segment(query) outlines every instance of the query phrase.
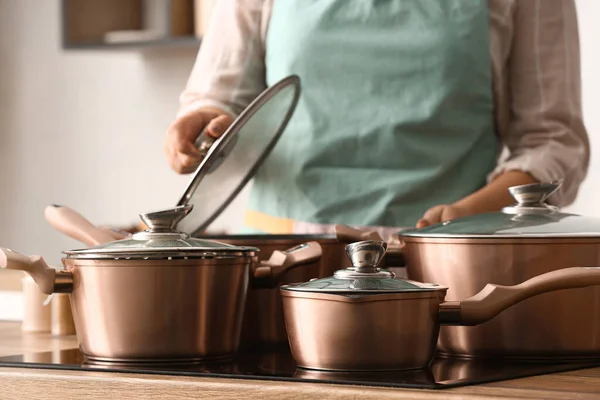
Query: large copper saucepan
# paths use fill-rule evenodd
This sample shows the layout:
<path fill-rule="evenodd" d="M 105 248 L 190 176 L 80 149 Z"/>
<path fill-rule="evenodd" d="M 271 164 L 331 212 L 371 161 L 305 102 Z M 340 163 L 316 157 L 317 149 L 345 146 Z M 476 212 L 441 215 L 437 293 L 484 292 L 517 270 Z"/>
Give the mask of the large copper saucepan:
<path fill-rule="evenodd" d="M 448 288 L 433 284 L 428 284 L 396 278 L 390 271 L 376 267 L 386 247 L 385 242 L 365 241 L 348 245 L 348 255 L 355 266 L 337 271 L 333 277 L 297 284 L 281 286 L 286 324 L 293 357 L 300 368 L 340 371 L 378 371 L 426 368 L 434 357 L 440 325 L 476 325 L 491 320 L 504 310 L 526 299 L 543 293 L 600 284 L 600 268 L 592 267 L 565 268 L 537 276 L 515 286 L 487 285 L 476 295 L 458 302 L 444 300 Z M 540 337 L 548 333 L 541 329 L 538 333 Z"/>
<path fill-rule="evenodd" d="M 450 301 L 460 301 L 476 294 L 488 284 L 514 285 L 540 275 L 568 267 L 600 265 L 600 219 L 564 213 L 544 202 L 560 186 L 560 182 L 553 182 L 520 186 L 509 189 L 517 203 L 498 212 L 476 215 L 445 222 L 425 228 L 401 231 L 398 236 L 406 262 L 407 278 L 418 281 L 435 282 L 448 287 L 446 299 Z M 528 299 L 507 310 L 492 320 L 473 327 L 445 326 L 441 328 L 438 345 L 439 354 L 467 358 L 498 358 L 534 361 L 564 361 L 600 358 L 600 309 L 600 286 L 557 291 Z"/>
<path fill-rule="evenodd" d="M 64 251 L 63 270 L 52 269 L 38 256 L 27 257 L 6 249 L 0 250 L 0 267 L 27 271 L 45 293 L 69 292 L 79 344 L 82 351 L 90 360 L 114 362 L 171 362 L 233 357 L 238 349 L 245 302 L 249 286 L 260 287 L 274 287 L 283 273 L 291 268 L 317 261 L 321 253 L 319 243 L 308 243 L 284 252 L 274 252 L 268 261 L 259 262 L 257 258 L 258 248 L 237 246 L 211 241 L 195 239 L 172 228 L 189 212 L 192 205 L 141 215 L 149 229 L 135 234 L 131 238 L 115 241 L 85 249 Z"/>

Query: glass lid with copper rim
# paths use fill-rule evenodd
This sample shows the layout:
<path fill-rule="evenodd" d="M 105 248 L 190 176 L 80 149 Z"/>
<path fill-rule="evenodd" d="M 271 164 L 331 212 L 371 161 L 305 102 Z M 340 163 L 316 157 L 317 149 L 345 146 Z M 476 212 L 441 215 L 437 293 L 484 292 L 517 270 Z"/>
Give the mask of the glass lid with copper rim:
<path fill-rule="evenodd" d="M 304 283 L 287 285 L 280 287 L 284 291 L 339 294 L 373 294 L 394 293 L 427 292 L 437 291 L 447 289 L 436 284 L 431 284 L 396 278 L 394 273 L 388 270 L 377 267 L 387 249 L 387 244 L 382 241 L 362 241 L 346 245 L 346 252 L 352 263 L 352 267 L 336 271 L 333 277 L 314 279 Z"/>
<path fill-rule="evenodd" d="M 412 238 L 485 238 L 489 239 L 502 238 L 540 238 L 600 238 L 600 218 L 596 218 L 561 212 L 557 207 L 547 204 L 546 200 L 561 186 L 562 182 L 538 183 L 511 187 L 509 191 L 516 201 L 515 205 L 505 208 L 499 212 L 485 213 L 459 218 L 418 229 L 401 230 L 398 234 L 402 239 L 410 240 Z"/>
<path fill-rule="evenodd" d="M 193 205 L 194 209 L 187 218 L 179 223 L 178 229 L 193 235 L 203 232 L 230 203 L 251 179 L 273 148 L 290 120 L 296 107 L 300 93 L 300 79 L 296 76 L 289 76 L 262 92 L 239 116 L 219 139 L 213 140 L 203 131 L 196 144 L 205 156 L 195 172 L 177 206 Z"/>
<path fill-rule="evenodd" d="M 184 218 L 193 209 L 192 204 L 140 215 L 144 223 L 149 227 L 147 230 L 135 233 L 132 237 L 95 246 L 90 248 L 73 250 L 62 252 L 70 259 L 160 259 L 199 258 L 227 258 L 247 256 L 252 256 L 260 249 L 253 247 L 232 245 L 215 241 L 194 238 L 185 233 L 175 230 L 175 225 Z"/>

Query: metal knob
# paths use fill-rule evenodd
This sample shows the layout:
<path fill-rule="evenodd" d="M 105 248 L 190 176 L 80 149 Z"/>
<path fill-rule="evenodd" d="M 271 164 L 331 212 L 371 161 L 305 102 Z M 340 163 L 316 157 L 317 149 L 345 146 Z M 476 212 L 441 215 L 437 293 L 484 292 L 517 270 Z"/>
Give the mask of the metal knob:
<path fill-rule="evenodd" d="M 177 225 L 192 209 L 194 205 L 186 205 L 180 206 L 170 209 L 163 210 L 142 214 L 140 214 L 140 217 L 144 223 L 148 226 L 150 232 L 174 232 Z"/>
<path fill-rule="evenodd" d="M 346 253 L 350 259 L 353 266 L 357 271 L 375 270 L 383 257 L 387 249 L 387 243 L 383 241 L 362 241 L 350 244 L 345 247 Z"/>
<path fill-rule="evenodd" d="M 356 280 L 367 279 L 387 279 L 394 278 L 395 274 L 383 268 L 377 267 L 387 250 L 388 244 L 383 241 L 372 240 L 356 242 L 345 246 L 346 253 L 352 262 L 352 267 L 336 271 L 333 276 L 339 279 L 351 279 Z M 381 286 L 378 282 L 360 282 L 356 281 L 351 285 L 355 288 L 373 288 Z"/>
<path fill-rule="evenodd" d="M 210 149 L 217 139 L 211 136 L 207 133 L 206 129 L 204 129 L 201 133 L 196 140 L 195 144 L 197 148 L 198 148 L 200 152 L 202 157 L 205 157 Z"/>
<path fill-rule="evenodd" d="M 216 149 L 217 153 L 212 159 L 210 164 L 205 167 L 208 173 L 215 171 L 222 163 L 226 157 L 230 154 L 237 142 L 238 137 L 235 130 L 228 129 L 221 137 L 215 138 L 209 135 L 205 128 L 196 140 L 195 145 L 199 149 L 202 159 L 206 157 L 213 146 L 220 146 Z M 219 141 L 219 145 L 215 143 Z M 223 141 L 223 145 L 220 144 Z"/>
<path fill-rule="evenodd" d="M 512 187 L 508 189 L 510 193 L 516 201 L 517 205 L 503 208 L 503 212 L 509 214 L 544 214 L 557 212 L 558 208 L 547 204 L 546 201 L 554 192 L 559 189 L 563 180 L 544 183 L 538 183 L 516 186 Z"/>
<path fill-rule="evenodd" d="M 538 205 L 544 205 L 545 201 L 562 185 L 562 180 L 558 181 L 545 183 L 538 183 L 516 186 L 509 188 L 510 193 L 519 205 L 525 205 L 529 206 Z"/>

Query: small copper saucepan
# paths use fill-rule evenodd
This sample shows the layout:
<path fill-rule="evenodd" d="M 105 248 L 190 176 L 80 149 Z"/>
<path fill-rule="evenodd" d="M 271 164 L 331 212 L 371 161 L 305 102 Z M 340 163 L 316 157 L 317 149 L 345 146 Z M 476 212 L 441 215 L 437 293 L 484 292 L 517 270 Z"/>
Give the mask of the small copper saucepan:
<path fill-rule="evenodd" d="M 192 205 L 145 214 L 141 216 L 149 229 L 135 234 L 130 238 L 109 242 L 89 248 L 63 252 L 63 270 L 50 269 L 40 256 L 27 257 L 7 249 L 0 249 L 0 268 L 22 270 L 30 274 L 44 293 L 69 293 L 78 340 L 82 351 L 91 360 L 97 362 L 177 362 L 233 357 L 238 350 L 245 303 L 249 287 L 274 287 L 287 270 L 302 265 L 309 265 L 319 260 L 322 251 L 318 243 L 307 243 L 285 251 L 275 251 L 267 261 L 258 261 L 259 248 L 235 246 L 217 242 L 192 238 L 174 229 L 175 224 L 188 214 Z M 98 230 L 88 224 L 87 232 L 93 235 L 80 240 L 103 242 L 109 240 Z"/>
<path fill-rule="evenodd" d="M 386 269 L 377 267 L 388 246 L 384 241 L 364 241 L 347 245 L 346 250 L 353 266 L 336 272 L 333 277 L 312 280 L 305 283 L 285 285 L 280 288 L 283 300 L 284 314 L 292 354 L 300 368 L 336 371 L 377 371 L 415 369 L 427 367 L 434 357 L 440 325 L 476 325 L 492 319 L 504 310 L 528 298 L 544 293 L 564 289 L 600 285 L 600 267 L 577 267 L 561 269 L 535 277 L 515 286 L 488 285 L 474 296 L 458 302 L 444 302 L 447 287 L 397 278 Z"/>

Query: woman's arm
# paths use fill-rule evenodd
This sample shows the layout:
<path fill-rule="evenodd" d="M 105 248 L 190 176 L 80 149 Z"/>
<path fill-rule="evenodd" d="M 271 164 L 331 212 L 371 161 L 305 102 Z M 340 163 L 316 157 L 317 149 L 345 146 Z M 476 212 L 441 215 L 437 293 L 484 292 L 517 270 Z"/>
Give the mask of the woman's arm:
<path fill-rule="evenodd" d="M 513 41 L 507 64 L 507 69 L 510 110 L 510 122 L 504 140 L 509 154 L 490 175 L 488 184 L 480 190 L 450 205 L 436 206 L 426 212 L 422 220 L 417 223 L 419 227 L 466 215 L 499 210 L 515 202 L 506 190 L 511 186 L 541 181 L 565 180 L 562 186 L 548 201 L 562 207 L 572 203 L 588 170 L 590 153 L 589 139 L 582 119 L 580 60 L 578 26 L 574 0 L 517 0 L 513 14 Z"/>
<path fill-rule="evenodd" d="M 421 219 L 417 222 L 416 227 L 420 228 L 437 223 L 469 215 L 497 211 L 515 202 L 508 190 L 509 187 L 527 184 L 536 182 L 535 178 L 525 172 L 514 170 L 516 171 L 508 171 L 496 176 L 494 180 L 478 191 L 450 205 L 440 205 L 433 207 L 427 211 Z"/>
<path fill-rule="evenodd" d="M 509 152 L 507 159 L 500 163 L 490 177 L 490 182 L 494 183 L 497 177 L 507 172 L 516 170 L 526 172 L 538 181 L 564 180 L 562 187 L 548 200 L 561 208 L 572 203 L 576 197 L 580 186 L 587 173 L 590 155 L 589 139 L 583 122 L 582 111 L 579 37 L 575 2 L 571 0 L 517 0 L 513 17 L 514 30 L 512 46 L 507 65 L 510 112 L 510 122 L 504 140 Z"/>
<path fill-rule="evenodd" d="M 265 51 L 261 35 L 263 6 L 264 0 L 218 0 L 215 5 L 207 31 L 203 39 L 194 65 L 186 86 L 180 97 L 180 108 L 178 117 L 202 108 L 222 110 L 234 118 L 259 94 L 266 88 L 264 59 Z"/>
<path fill-rule="evenodd" d="M 480 190 L 454 203 L 453 206 L 462 210 L 466 214 L 475 214 L 500 210 L 504 207 L 516 202 L 508 191 L 508 187 L 533 183 L 537 180 L 525 172 L 516 170 L 505 172 L 497 176 L 490 183 Z"/>
<path fill-rule="evenodd" d="M 189 173 L 194 171 L 200 163 L 203 156 L 196 146 L 195 141 L 204 129 L 212 136 L 217 137 L 224 133 L 235 117 L 258 95 L 265 89 L 264 45 L 262 40 L 263 8 L 264 0 L 219 0 L 215 6 L 207 32 L 203 40 L 195 63 L 185 89 L 180 97 L 180 109 L 176 118 L 167 129 L 164 146 L 165 154 L 172 169 L 178 173 Z"/>

